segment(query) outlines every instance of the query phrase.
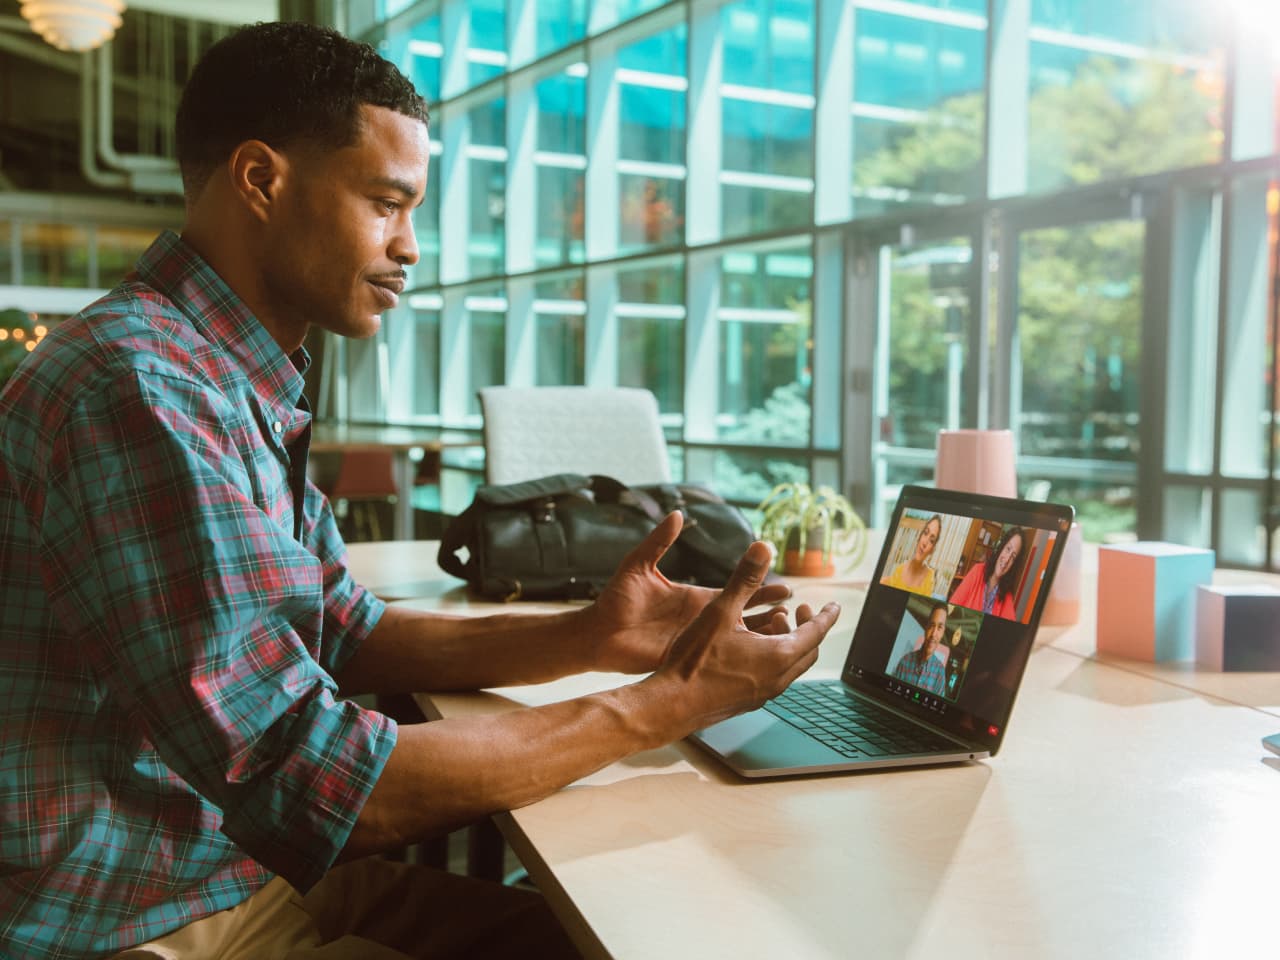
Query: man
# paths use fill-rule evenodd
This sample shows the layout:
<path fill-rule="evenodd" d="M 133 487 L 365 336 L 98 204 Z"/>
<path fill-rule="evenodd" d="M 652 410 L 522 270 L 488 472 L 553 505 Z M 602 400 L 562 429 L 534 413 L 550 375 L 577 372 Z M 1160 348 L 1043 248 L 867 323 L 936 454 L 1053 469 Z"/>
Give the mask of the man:
<path fill-rule="evenodd" d="M 941 661 L 933 655 L 946 632 L 947 616 L 947 605 L 943 602 L 937 602 L 932 607 L 919 648 L 902 655 L 894 669 L 893 676 L 929 692 L 939 695 L 944 695 L 946 684 L 945 669 Z"/>
<path fill-rule="evenodd" d="M 310 417 L 302 397 L 305 335 L 312 324 L 341 336 L 370 337 L 397 298 L 418 255 L 410 215 L 425 193 L 429 134 L 424 104 L 404 77 L 366 46 L 304 24 L 258 24 L 218 42 L 192 72 L 176 125 L 187 205 L 183 236 L 161 235 L 122 286 L 49 334 L 0 395 L 0 824 L 0 956 L 210 957 L 315 956 L 543 956 L 565 944 L 535 896 L 367 857 L 539 799 L 621 756 L 660 745 L 773 697 L 811 664 L 839 609 L 799 607 L 792 630 L 780 606 L 743 621 L 743 607 L 781 599 L 763 580 L 771 556 L 763 543 L 750 547 L 723 593 L 669 584 L 655 565 L 680 532 L 679 515 L 670 516 L 629 556 L 595 604 L 557 615 L 460 619 L 386 607 L 351 581 L 328 503 L 304 478 Z M 336 694 L 465 688 L 542 681 L 586 669 L 645 675 L 611 692 L 500 716 L 401 726 Z"/>

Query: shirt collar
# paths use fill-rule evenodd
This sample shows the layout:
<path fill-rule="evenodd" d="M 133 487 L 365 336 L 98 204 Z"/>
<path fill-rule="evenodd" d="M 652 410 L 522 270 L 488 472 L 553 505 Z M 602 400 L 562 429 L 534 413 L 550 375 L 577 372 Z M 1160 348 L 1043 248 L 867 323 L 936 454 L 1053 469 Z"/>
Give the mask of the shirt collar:
<path fill-rule="evenodd" d="M 310 357 L 304 347 L 287 356 L 266 329 L 218 274 L 174 232 L 165 230 L 137 262 L 136 273 L 141 280 L 161 293 L 181 310 L 204 337 L 233 356 L 263 403 L 273 408 L 295 409 L 303 392 L 305 373 L 310 364 Z"/>

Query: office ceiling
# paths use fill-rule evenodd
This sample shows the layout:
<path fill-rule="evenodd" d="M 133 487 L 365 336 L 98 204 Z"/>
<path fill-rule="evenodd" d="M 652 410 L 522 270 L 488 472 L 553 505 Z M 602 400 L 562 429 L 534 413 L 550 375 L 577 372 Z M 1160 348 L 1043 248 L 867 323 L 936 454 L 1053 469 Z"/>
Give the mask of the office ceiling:
<path fill-rule="evenodd" d="M 104 185 L 103 181 L 120 178 L 86 176 L 81 159 L 81 66 L 84 55 L 61 52 L 42 42 L 21 18 L 19 0 L 0 0 L 0 191 L 117 196 L 139 200 L 139 191 L 128 185 Z M 232 24 L 278 18 L 278 0 L 219 0 L 195 4 L 187 0 L 130 0 L 112 45 L 113 93 L 112 143 L 117 154 L 150 156 L 172 153 L 172 113 L 192 60 Z M 143 191 L 140 197 L 159 203 L 175 203 L 175 195 Z M 187 19 L 194 13 L 205 20 Z"/>

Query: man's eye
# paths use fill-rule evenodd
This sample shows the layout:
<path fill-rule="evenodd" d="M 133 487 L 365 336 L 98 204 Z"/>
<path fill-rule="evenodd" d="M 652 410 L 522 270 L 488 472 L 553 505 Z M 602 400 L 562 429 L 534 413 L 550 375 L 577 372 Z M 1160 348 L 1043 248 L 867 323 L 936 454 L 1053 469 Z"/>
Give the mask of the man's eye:
<path fill-rule="evenodd" d="M 400 203 L 394 200 L 385 199 L 380 202 L 381 204 L 388 213 L 395 213 L 400 207 Z"/>

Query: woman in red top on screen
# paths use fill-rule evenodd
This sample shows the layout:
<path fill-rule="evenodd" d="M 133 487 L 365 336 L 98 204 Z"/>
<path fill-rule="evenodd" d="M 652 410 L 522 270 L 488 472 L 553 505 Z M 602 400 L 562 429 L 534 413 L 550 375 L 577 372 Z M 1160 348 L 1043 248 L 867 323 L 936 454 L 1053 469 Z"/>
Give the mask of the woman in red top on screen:
<path fill-rule="evenodd" d="M 973 565 L 953 592 L 949 602 L 1008 619 L 1017 619 L 1014 596 L 1021 570 L 1026 537 L 1021 527 L 1009 526 L 1003 533 L 986 560 Z"/>

